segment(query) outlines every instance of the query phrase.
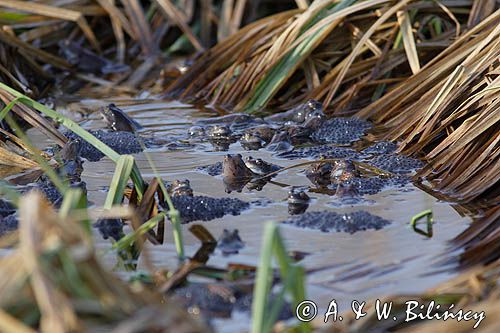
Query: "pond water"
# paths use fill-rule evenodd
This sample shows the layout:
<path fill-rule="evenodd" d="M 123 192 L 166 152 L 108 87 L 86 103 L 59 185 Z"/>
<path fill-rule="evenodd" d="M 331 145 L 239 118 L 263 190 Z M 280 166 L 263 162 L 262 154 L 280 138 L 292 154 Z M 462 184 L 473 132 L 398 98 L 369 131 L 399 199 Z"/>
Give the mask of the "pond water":
<path fill-rule="evenodd" d="M 332 198 L 324 194 L 309 193 L 314 199 L 309 208 L 308 212 L 327 209 L 341 213 L 359 210 L 364 210 L 391 221 L 390 225 L 378 231 L 364 231 L 353 234 L 307 230 L 288 225 L 279 226 L 288 250 L 310 252 L 301 262 L 305 269 L 314 271 L 307 276 L 307 297 L 318 304 L 321 313 L 331 299 L 335 298 L 342 309 L 349 307 L 352 300 L 367 300 L 393 294 L 408 294 L 421 292 L 449 278 L 453 273 L 434 273 L 441 268 L 436 263 L 452 253 L 445 255 L 448 241 L 461 232 L 469 224 L 469 219 L 461 216 L 447 203 L 441 202 L 411 184 L 402 190 L 387 190 L 375 195 L 366 196 L 368 203 L 352 206 L 331 206 Z M 251 209 L 238 216 L 230 216 L 202 223 L 217 239 L 224 229 L 237 228 L 246 246 L 237 255 L 225 256 L 216 251 L 210 258 L 208 265 L 224 267 L 229 263 L 257 265 L 263 230 L 266 221 L 281 221 L 289 217 L 286 204 L 287 188 L 269 183 L 260 191 L 225 192 L 222 179 L 196 172 L 197 167 L 221 161 L 225 154 L 240 153 L 244 156 L 261 157 L 266 161 L 285 166 L 297 164 L 300 160 L 276 160 L 266 151 L 245 151 L 237 142 L 230 146 L 229 152 L 213 152 L 210 145 L 183 151 L 168 151 L 164 149 L 147 150 L 163 180 L 189 179 L 196 195 L 239 198 L 246 201 L 264 198 L 272 200 L 267 206 Z M 107 102 L 114 102 L 145 127 L 144 135 L 164 136 L 185 133 L 194 120 L 210 115 L 179 103 L 165 103 L 157 101 L 145 101 L 116 100 Z M 106 158 L 97 163 L 85 162 L 83 178 L 87 183 L 90 200 L 95 203 L 103 203 L 114 169 L 114 164 Z M 165 243 L 160 246 L 146 246 L 154 264 L 158 268 L 175 269 L 178 264 L 171 231 L 167 223 Z M 430 208 L 434 214 L 434 233 L 431 239 L 414 232 L 408 225 L 412 216 Z M 291 185 L 308 185 L 309 181 L 301 173 L 301 168 L 286 171 L 275 178 L 276 182 Z M 248 317 L 237 314 L 220 326 L 222 331 L 233 332 L 248 327 Z M 191 224 L 182 225 L 187 255 L 192 255 L 199 247 L 199 242 L 188 230 Z M 147 180 L 155 174 L 142 152 L 136 156 L 138 166 Z M 100 117 L 94 113 L 80 123 L 87 129 L 104 127 Z M 97 246 L 103 253 L 109 246 L 109 242 L 96 235 Z M 114 257 L 108 254 L 104 257 L 107 263 L 114 266 Z M 145 269 L 143 259 L 139 260 L 139 269 Z"/>

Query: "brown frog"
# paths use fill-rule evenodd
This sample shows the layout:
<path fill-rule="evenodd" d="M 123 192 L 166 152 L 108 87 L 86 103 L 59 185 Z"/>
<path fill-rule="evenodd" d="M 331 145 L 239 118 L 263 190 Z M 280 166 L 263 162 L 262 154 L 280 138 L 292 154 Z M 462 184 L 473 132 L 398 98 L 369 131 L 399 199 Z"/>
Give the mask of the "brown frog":
<path fill-rule="evenodd" d="M 222 234 L 217 242 L 217 248 L 221 250 L 224 255 L 236 254 L 245 246 L 244 243 L 239 235 L 238 229 L 231 230 L 224 229 Z"/>
<path fill-rule="evenodd" d="M 355 177 L 359 177 L 360 175 L 359 171 L 356 168 L 354 164 L 351 160 L 341 159 L 343 160 L 338 160 L 333 163 L 333 168 L 330 176 L 330 180 L 332 184 L 339 184 L 351 179 Z"/>
<path fill-rule="evenodd" d="M 364 201 L 363 200 L 360 194 L 356 188 L 353 184 L 349 182 L 344 182 L 346 183 L 339 183 L 337 186 L 335 194 L 339 200 L 342 204 L 356 204 L 362 201 Z"/>
<path fill-rule="evenodd" d="M 333 167 L 332 163 L 328 162 L 320 162 L 322 161 L 312 164 L 307 168 L 305 173 L 307 178 L 314 184 L 318 186 L 328 186 L 331 182 L 330 178 Z"/>
<path fill-rule="evenodd" d="M 257 150 L 261 148 L 266 146 L 272 139 L 277 130 L 277 129 L 271 126 L 267 125 L 260 125 L 255 127 L 247 129 L 243 134 L 244 135 L 240 138 L 240 142 L 243 147 L 248 150 Z"/>
<path fill-rule="evenodd" d="M 289 192 L 287 197 L 288 207 L 288 211 L 290 215 L 296 215 L 301 214 L 305 212 L 309 206 L 310 198 L 304 191 L 293 187 Z"/>
<path fill-rule="evenodd" d="M 82 143 L 80 139 L 72 139 L 74 140 L 69 140 L 63 147 L 60 152 L 61 159 L 64 161 L 69 161 L 76 160 L 80 158 L 80 154 L 82 147 Z"/>
<path fill-rule="evenodd" d="M 318 111 L 322 111 L 322 104 L 315 100 L 311 99 L 305 103 L 298 106 L 288 111 L 272 115 L 265 118 L 266 121 L 271 122 L 286 122 L 291 121 L 299 124 L 304 122 L 313 112 Z"/>
<path fill-rule="evenodd" d="M 193 196 L 193 190 L 190 185 L 190 181 L 186 179 L 184 180 L 176 180 L 169 186 L 168 191 L 170 196 L 179 196 L 184 195 L 189 196 Z"/>
<path fill-rule="evenodd" d="M 247 132 L 243 134 L 243 135 L 240 139 L 240 143 L 243 148 L 247 150 L 257 150 L 265 146 L 266 144 L 265 140 L 264 140 L 257 135 L 250 133 Z"/>
<path fill-rule="evenodd" d="M 100 108 L 99 111 L 108 127 L 114 131 L 120 131 L 131 132 L 133 133 L 142 128 L 140 124 L 131 118 L 122 110 L 112 103 L 107 106 Z"/>
<path fill-rule="evenodd" d="M 255 159 L 250 156 L 246 156 L 244 160 L 245 165 L 256 175 L 264 175 L 268 174 L 272 172 L 278 171 L 281 167 L 277 165 L 270 163 L 266 162 L 263 160 L 259 158 Z"/>
<path fill-rule="evenodd" d="M 287 132 L 289 136 L 291 141 L 293 145 L 304 143 L 308 141 L 310 141 L 310 135 L 312 134 L 313 130 L 302 125 L 290 124 L 291 125 L 287 125 L 282 129 Z"/>
<path fill-rule="evenodd" d="M 222 139 L 230 139 L 232 135 L 232 131 L 231 130 L 228 126 L 219 124 L 217 125 L 213 125 L 206 128 L 206 132 L 207 136 L 211 139 L 221 140 Z"/>
<path fill-rule="evenodd" d="M 302 190 L 301 190 L 294 187 L 288 192 L 287 202 L 290 204 L 308 204 L 310 201 L 310 197 Z"/>
<path fill-rule="evenodd" d="M 251 169 L 248 168 L 243 160 L 242 156 L 240 154 L 232 155 L 229 154 L 224 157 L 223 164 L 223 177 L 225 181 L 229 182 L 234 181 L 238 182 L 239 181 L 243 181 L 251 179 L 254 175 Z"/>
<path fill-rule="evenodd" d="M 269 125 L 260 125 L 255 127 L 254 127 L 245 131 L 245 133 L 249 133 L 255 136 L 257 136 L 263 140 L 267 143 L 269 143 L 278 129 L 274 127 Z"/>
<path fill-rule="evenodd" d="M 285 131 L 280 131 L 275 134 L 272 139 L 270 143 L 266 146 L 266 150 L 273 152 L 288 152 L 294 149 L 293 148 L 293 147 L 289 133 Z"/>

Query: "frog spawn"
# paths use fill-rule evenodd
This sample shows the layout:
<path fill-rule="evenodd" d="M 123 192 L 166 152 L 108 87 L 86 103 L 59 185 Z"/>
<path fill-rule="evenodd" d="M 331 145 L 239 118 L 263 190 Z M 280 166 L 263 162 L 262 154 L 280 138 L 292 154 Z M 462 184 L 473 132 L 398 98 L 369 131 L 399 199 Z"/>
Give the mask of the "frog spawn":
<path fill-rule="evenodd" d="M 208 317 L 214 317 L 227 318 L 235 311 L 250 313 L 252 301 L 252 292 L 247 288 L 239 288 L 233 284 L 223 283 L 191 283 L 183 287 L 177 288 L 171 292 L 171 296 L 175 299 L 179 301 L 181 305 L 188 309 L 195 309 Z M 293 317 L 293 313 L 289 303 L 285 300 L 285 304 L 278 315 L 278 320 L 285 320 Z M 268 302 L 271 306 L 277 298 L 274 293 L 270 293 Z"/>
<path fill-rule="evenodd" d="M 174 206 L 179 212 L 182 218 L 182 223 L 188 223 L 194 221 L 208 221 L 228 215 L 236 216 L 241 214 L 241 212 L 250 208 L 250 203 L 234 198 L 215 198 L 204 196 L 192 196 L 182 195 L 173 197 L 171 199 Z M 168 206 L 163 208 L 168 209 Z"/>
<path fill-rule="evenodd" d="M 134 154 L 144 151 L 139 141 L 140 139 L 133 133 L 121 131 L 119 132 L 109 132 L 102 130 L 90 130 L 89 132 L 119 154 Z M 101 160 L 105 155 L 95 147 L 72 132 L 68 132 L 64 135 L 70 140 L 80 140 L 82 145 L 80 153 L 80 157 L 93 162 Z"/>
<path fill-rule="evenodd" d="M 323 143 L 344 144 L 349 144 L 360 139 L 372 125 L 369 122 L 355 118 L 333 118 L 323 123 L 311 136 L 314 141 Z"/>
<path fill-rule="evenodd" d="M 358 211 L 350 213 L 341 214 L 331 211 L 317 211 L 313 212 L 308 212 L 301 215 L 293 216 L 282 222 L 283 224 L 287 224 L 302 228 L 317 230 L 324 232 L 344 232 L 352 234 L 359 231 L 370 230 L 378 230 L 390 224 L 389 221 L 377 216 L 371 214 L 365 211 Z"/>

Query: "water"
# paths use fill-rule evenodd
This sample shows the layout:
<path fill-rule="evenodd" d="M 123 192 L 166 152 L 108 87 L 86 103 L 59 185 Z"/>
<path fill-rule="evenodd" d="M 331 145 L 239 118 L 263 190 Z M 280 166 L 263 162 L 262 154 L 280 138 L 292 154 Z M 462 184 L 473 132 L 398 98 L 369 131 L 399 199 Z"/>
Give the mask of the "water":
<path fill-rule="evenodd" d="M 281 230 L 288 249 L 310 253 L 301 263 L 307 270 L 314 271 L 307 276 L 307 294 L 309 299 L 315 301 L 320 309 L 325 309 L 331 299 L 335 298 L 342 310 L 348 308 L 352 300 L 367 300 L 393 294 L 406 294 L 422 292 L 449 278 L 453 273 L 432 273 L 441 268 L 437 262 L 446 258 L 447 242 L 466 228 L 469 220 L 460 216 L 448 203 L 438 202 L 435 198 L 411 185 L 403 191 L 390 190 L 366 197 L 367 203 L 350 207 L 335 207 L 329 204 L 334 199 L 325 195 L 309 193 L 314 199 L 307 211 L 329 209 L 340 213 L 358 210 L 365 210 L 391 221 L 391 225 L 379 231 L 366 231 L 353 234 L 339 233 L 325 233 L 282 225 Z M 208 176 L 195 171 L 196 167 L 221 161 L 226 153 L 240 153 L 244 156 L 261 157 L 266 161 L 285 166 L 295 164 L 300 161 L 275 160 L 265 151 L 244 151 L 238 143 L 231 145 L 229 152 L 211 152 L 210 146 L 183 151 L 169 151 L 158 149 L 148 151 L 161 177 L 166 180 L 189 178 L 196 195 L 205 195 L 215 197 L 235 197 L 249 202 L 263 197 L 274 201 L 265 207 L 251 209 L 238 216 L 230 216 L 207 222 L 201 222 L 217 239 L 224 229 L 238 229 L 246 246 L 239 254 L 225 257 L 219 251 L 213 254 L 207 264 L 224 268 L 229 263 L 257 265 L 263 230 L 266 221 L 282 221 L 288 217 L 286 198 L 288 189 L 268 183 L 261 192 L 244 190 L 240 193 L 225 193 L 221 178 Z M 146 128 L 143 134 L 159 137 L 184 133 L 196 119 L 210 115 L 179 103 L 145 102 L 118 101 L 114 101 Z M 110 183 L 115 165 L 106 158 L 99 162 L 85 162 L 83 178 L 87 183 L 90 201 L 97 203 L 103 203 L 107 192 L 102 189 Z M 165 243 L 160 246 L 146 246 L 153 263 L 158 268 L 175 269 L 178 265 L 171 231 L 167 223 Z M 414 232 L 408 225 L 412 216 L 430 208 L 434 214 L 434 235 L 430 239 Z M 299 168 L 289 170 L 277 176 L 274 181 L 290 185 L 310 185 Z M 218 326 L 224 331 L 233 332 L 248 327 L 248 321 L 242 319 L 242 314 L 234 314 L 238 317 Z M 188 230 L 189 225 L 182 225 L 187 255 L 193 255 L 200 244 Z M 136 158 L 139 167 L 146 180 L 155 174 L 144 154 L 138 154 Z M 81 123 L 86 129 L 104 127 L 97 115 L 92 115 Z M 109 243 L 96 235 L 97 248 L 103 252 L 109 248 Z M 110 265 L 114 265 L 114 257 L 108 253 L 103 259 Z M 139 262 L 139 269 L 146 269 L 142 257 Z"/>

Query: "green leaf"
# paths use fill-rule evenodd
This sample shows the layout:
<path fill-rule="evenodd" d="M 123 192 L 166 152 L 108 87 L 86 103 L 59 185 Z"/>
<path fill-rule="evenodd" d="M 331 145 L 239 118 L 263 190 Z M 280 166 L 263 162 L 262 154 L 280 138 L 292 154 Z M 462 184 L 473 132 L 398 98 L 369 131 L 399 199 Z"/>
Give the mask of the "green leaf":
<path fill-rule="evenodd" d="M 110 188 L 103 207 L 105 209 L 110 209 L 114 205 L 120 205 L 123 200 L 124 191 L 127 185 L 133 169 L 135 162 L 133 156 L 129 155 L 123 155 L 118 158 L 114 174 L 111 183 Z"/>
<path fill-rule="evenodd" d="M 295 48 L 284 56 L 265 76 L 257 85 L 248 101 L 247 101 L 243 111 L 251 113 L 258 111 L 267 104 L 267 103 L 283 85 L 286 81 L 314 49 L 318 42 L 325 38 L 330 31 L 329 25 L 325 25 L 315 33 L 305 39 Z M 331 7 L 318 14 L 313 20 L 306 25 L 302 34 L 326 16 L 331 15 L 353 4 L 357 0 L 342 0 Z"/>

